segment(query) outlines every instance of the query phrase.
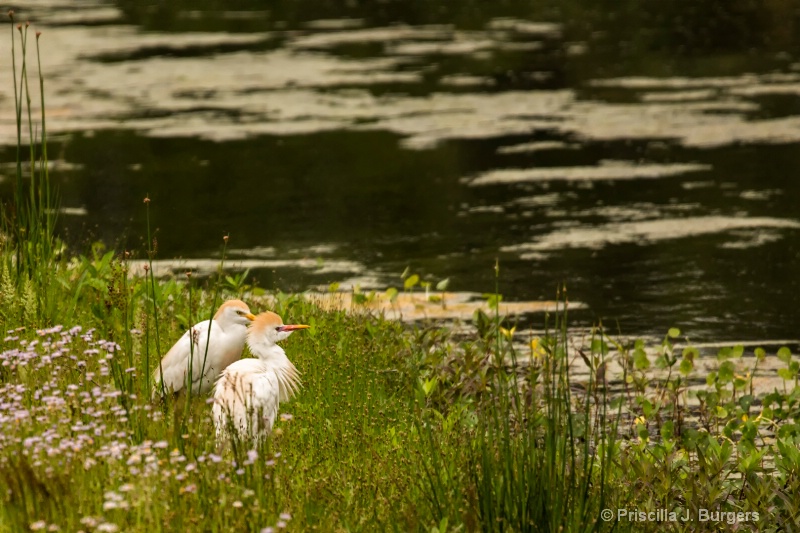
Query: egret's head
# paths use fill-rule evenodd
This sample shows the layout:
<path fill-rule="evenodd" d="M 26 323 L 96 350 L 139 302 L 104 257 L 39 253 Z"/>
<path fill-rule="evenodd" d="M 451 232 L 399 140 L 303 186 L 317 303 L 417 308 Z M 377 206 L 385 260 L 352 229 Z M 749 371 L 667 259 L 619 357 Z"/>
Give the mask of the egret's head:
<path fill-rule="evenodd" d="M 223 324 L 232 324 L 247 325 L 256 318 L 250 311 L 248 306 L 240 300 L 233 299 L 225 302 L 221 305 L 214 317 L 214 319 Z"/>
<path fill-rule="evenodd" d="M 293 331 L 310 327 L 306 325 L 284 325 L 280 316 L 273 312 L 266 311 L 256 316 L 251 325 L 248 332 L 248 342 L 251 346 L 255 343 L 275 344 L 287 338 Z"/>

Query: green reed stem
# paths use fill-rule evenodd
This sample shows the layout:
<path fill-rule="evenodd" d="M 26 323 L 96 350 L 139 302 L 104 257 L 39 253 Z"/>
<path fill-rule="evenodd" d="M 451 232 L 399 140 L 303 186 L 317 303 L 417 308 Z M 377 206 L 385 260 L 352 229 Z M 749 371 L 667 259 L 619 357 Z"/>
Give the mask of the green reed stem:
<path fill-rule="evenodd" d="M 150 212 L 149 208 L 150 200 L 148 194 L 144 201 L 146 208 L 146 220 L 148 251 L 148 270 L 146 275 L 152 302 L 156 344 L 156 349 L 159 356 L 159 369 L 161 393 L 162 397 L 166 395 L 166 391 L 163 378 L 163 368 L 161 365 L 161 353 L 157 301 L 156 286 L 153 268 L 153 261 L 154 251 L 150 225 Z M 150 371 L 149 328 L 147 326 L 145 358 L 145 371 L 148 394 L 151 389 L 150 376 Z"/>
<path fill-rule="evenodd" d="M 46 253 L 48 260 L 52 251 L 51 246 L 51 242 L 57 215 L 57 211 L 53 209 L 49 175 L 49 163 L 47 151 L 46 106 L 45 102 L 44 79 L 41 61 L 41 56 L 39 42 L 41 32 L 36 32 L 36 43 L 37 63 L 39 75 L 41 114 L 41 135 L 40 140 L 41 144 L 40 171 L 42 173 L 41 180 L 44 185 L 43 207 L 45 218 L 45 234 L 47 238 L 44 244 L 47 248 Z"/>
<path fill-rule="evenodd" d="M 190 334 L 189 338 L 190 342 L 190 355 L 187 375 L 186 379 L 187 401 L 185 407 L 184 415 L 186 416 L 191 401 L 192 395 L 194 356 L 194 351 L 195 345 L 193 331 L 192 333 L 193 323 L 191 315 L 192 303 L 192 289 L 191 276 L 187 272 L 189 296 L 188 317 L 188 323 Z"/>
<path fill-rule="evenodd" d="M 222 255 L 219 267 L 219 271 L 217 281 L 215 285 L 213 299 L 209 319 L 209 327 L 207 331 L 206 347 L 201 368 L 201 381 L 205 370 L 206 366 L 211 333 L 211 322 L 218 306 L 218 300 L 220 292 L 221 282 L 224 270 L 224 264 L 229 236 L 228 234 L 223 237 L 223 244 Z"/>
<path fill-rule="evenodd" d="M 15 104 L 15 114 L 17 130 L 16 172 L 15 189 L 15 203 L 17 210 L 16 216 L 19 218 L 22 216 L 19 210 L 22 205 L 22 178 L 21 155 L 22 144 L 21 139 L 21 100 L 17 86 L 16 49 L 14 30 L 13 10 L 9 15 L 11 26 L 11 32 L 12 68 Z M 17 274 L 21 267 L 20 254 L 20 250 L 17 246 Z M 18 227 L 15 231 L 19 232 Z"/>

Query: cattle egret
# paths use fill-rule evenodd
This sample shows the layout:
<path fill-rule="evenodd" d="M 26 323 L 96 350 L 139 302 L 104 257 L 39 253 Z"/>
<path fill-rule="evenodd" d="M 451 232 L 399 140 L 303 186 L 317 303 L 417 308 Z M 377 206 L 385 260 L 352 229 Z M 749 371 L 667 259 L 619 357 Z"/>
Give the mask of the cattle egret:
<path fill-rule="evenodd" d="M 242 438 L 262 439 L 270 434 L 278 413 L 279 403 L 287 401 L 295 394 L 300 385 L 299 373 L 282 348 L 276 344 L 285 339 L 295 330 L 308 328 L 308 325 L 284 325 L 281 317 L 272 312 L 264 312 L 257 316 L 250 327 L 247 336 L 247 344 L 257 359 L 242 359 L 226 367 L 215 386 L 212 413 L 218 439 L 223 439 L 232 429 Z"/>
<path fill-rule="evenodd" d="M 241 358 L 247 332 L 247 326 L 255 317 L 244 302 L 235 299 L 226 301 L 220 306 L 213 319 L 204 321 L 195 325 L 181 337 L 163 358 L 154 375 L 154 394 L 158 395 L 165 391 L 180 392 L 185 386 L 191 371 L 192 393 L 204 393 L 209 391 L 220 374 L 227 366 Z"/>

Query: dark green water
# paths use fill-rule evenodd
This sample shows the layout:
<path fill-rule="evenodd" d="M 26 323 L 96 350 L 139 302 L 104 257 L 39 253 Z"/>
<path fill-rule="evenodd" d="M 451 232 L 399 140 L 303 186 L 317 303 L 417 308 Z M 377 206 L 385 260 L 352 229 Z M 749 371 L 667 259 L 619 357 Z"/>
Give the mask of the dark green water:
<path fill-rule="evenodd" d="M 505 2 L 395 1 L 376 2 L 304 1 L 262 2 L 210 2 L 36 2 L 15 8 L 42 30 L 52 158 L 61 163 L 52 173 L 67 211 L 60 218 L 62 234 L 78 252 L 95 240 L 143 254 L 144 198 L 148 194 L 160 258 L 218 258 L 222 234 L 229 234 L 234 255 L 267 261 L 251 274 L 262 286 L 292 291 L 348 279 L 366 286 L 397 286 L 405 266 L 435 281 L 449 276 L 452 290 L 491 292 L 495 258 L 501 263 L 500 291 L 510 300 L 554 298 L 556 285 L 566 281 L 571 298 L 590 305 L 573 318 L 586 325 L 600 318 L 628 334 L 659 335 L 678 325 L 695 341 L 797 339 L 800 259 L 800 11 L 792 1 L 511 1 Z M 14 148 L 6 141 L 0 160 L 13 161 Z M 2 96 L 7 103 L 11 90 L 4 73 Z M 299 260 L 320 258 L 312 268 Z M 2 128 L 13 127 L 5 111 Z M 0 185 L 10 195 L 10 179 Z"/>

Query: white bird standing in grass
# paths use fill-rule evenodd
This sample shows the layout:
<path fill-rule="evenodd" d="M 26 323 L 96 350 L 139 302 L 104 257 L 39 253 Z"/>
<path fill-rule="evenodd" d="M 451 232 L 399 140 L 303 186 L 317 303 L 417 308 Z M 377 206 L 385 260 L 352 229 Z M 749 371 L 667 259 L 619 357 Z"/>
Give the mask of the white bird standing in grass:
<path fill-rule="evenodd" d="M 196 394 L 208 392 L 220 374 L 227 366 L 241 358 L 247 332 L 247 326 L 255 317 L 244 302 L 235 299 L 226 301 L 220 306 L 213 319 L 196 324 L 180 338 L 162 359 L 154 374 L 154 395 L 160 395 L 166 392 L 179 392 L 187 385 L 187 376 L 191 373 L 192 392 Z"/>
<path fill-rule="evenodd" d="M 279 403 L 287 401 L 296 393 L 300 385 L 299 373 L 282 348 L 276 344 L 285 339 L 295 330 L 308 328 L 308 325 L 284 325 L 280 316 L 272 312 L 263 312 L 255 318 L 247 333 L 247 344 L 257 359 L 242 359 L 226 367 L 215 386 L 212 413 L 218 439 L 223 440 L 232 430 L 242 438 L 260 439 L 269 435 L 277 417 Z"/>

